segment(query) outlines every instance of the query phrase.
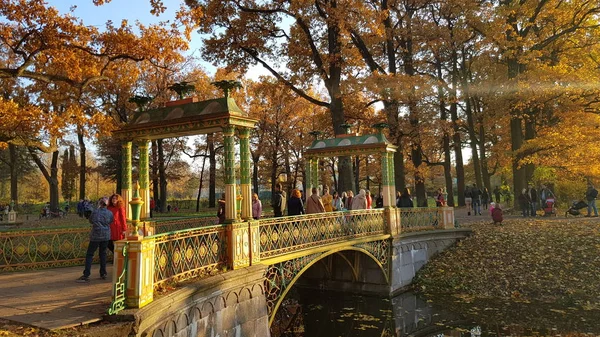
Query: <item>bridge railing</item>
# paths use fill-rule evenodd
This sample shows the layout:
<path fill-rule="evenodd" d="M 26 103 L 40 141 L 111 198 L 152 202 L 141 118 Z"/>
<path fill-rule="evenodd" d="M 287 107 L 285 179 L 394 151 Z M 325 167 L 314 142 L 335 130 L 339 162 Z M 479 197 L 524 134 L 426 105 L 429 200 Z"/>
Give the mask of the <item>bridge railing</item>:
<path fill-rule="evenodd" d="M 215 225 L 201 228 L 188 229 L 155 235 L 145 238 L 154 240 L 154 287 L 159 288 L 163 283 L 180 281 L 201 276 L 208 276 L 213 275 L 225 269 L 227 264 L 227 225 Z"/>
<path fill-rule="evenodd" d="M 409 232 L 442 228 L 443 212 L 443 208 L 399 208 L 401 229 L 402 232 Z"/>
<path fill-rule="evenodd" d="M 265 219 L 261 219 L 259 228 L 260 254 L 261 259 L 271 258 L 295 251 L 325 244 L 342 241 L 351 238 L 376 234 L 384 234 L 386 226 L 383 208 L 372 210 L 363 210 L 340 212 L 333 212 L 284 217 Z"/>
<path fill-rule="evenodd" d="M 163 220 L 159 219 L 153 221 L 152 226 L 155 234 L 172 232 L 182 230 L 209 226 L 218 224 L 218 218 L 215 216 L 201 216 L 199 217 L 184 217 L 172 219 L 167 219 Z"/>

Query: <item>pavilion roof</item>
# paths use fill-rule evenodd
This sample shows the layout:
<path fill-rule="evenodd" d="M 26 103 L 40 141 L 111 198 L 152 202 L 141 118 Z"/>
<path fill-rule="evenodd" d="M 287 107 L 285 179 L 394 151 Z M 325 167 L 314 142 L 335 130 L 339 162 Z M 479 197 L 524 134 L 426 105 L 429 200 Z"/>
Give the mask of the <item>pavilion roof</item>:
<path fill-rule="evenodd" d="M 312 145 L 305 151 L 305 155 L 311 157 L 326 157 L 347 156 L 369 154 L 387 152 L 396 152 L 397 146 L 388 141 L 383 133 L 376 133 L 378 134 L 356 135 L 347 134 L 342 135 L 338 135 L 334 138 L 325 139 L 313 141 Z"/>
<path fill-rule="evenodd" d="M 118 130 L 114 132 L 115 136 L 125 139 L 157 139 L 221 132 L 224 126 L 236 126 L 253 128 L 257 122 L 255 118 L 250 118 L 246 112 L 242 111 L 231 97 L 226 97 L 202 101 L 192 98 L 171 102 L 167 102 L 165 106 L 145 111 L 140 111 L 135 114 L 130 122 Z"/>

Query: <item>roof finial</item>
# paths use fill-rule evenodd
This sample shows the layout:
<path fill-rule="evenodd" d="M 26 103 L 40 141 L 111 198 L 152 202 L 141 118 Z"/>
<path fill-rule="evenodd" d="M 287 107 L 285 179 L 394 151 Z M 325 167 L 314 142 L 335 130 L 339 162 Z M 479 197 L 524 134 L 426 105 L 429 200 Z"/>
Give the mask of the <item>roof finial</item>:
<path fill-rule="evenodd" d="M 220 89 L 224 91 L 223 92 L 226 99 L 229 97 L 229 92 L 233 89 L 242 88 L 242 86 L 241 82 L 234 80 L 223 80 L 219 81 L 211 82 L 211 84 Z"/>

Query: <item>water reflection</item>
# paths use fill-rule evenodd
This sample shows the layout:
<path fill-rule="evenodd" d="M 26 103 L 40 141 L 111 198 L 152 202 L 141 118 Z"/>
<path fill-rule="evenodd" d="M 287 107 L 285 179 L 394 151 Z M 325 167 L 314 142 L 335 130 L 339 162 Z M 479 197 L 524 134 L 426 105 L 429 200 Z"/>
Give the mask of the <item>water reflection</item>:
<path fill-rule="evenodd" d="M 271 328 L 272 337 L 337 337 L 446 336 L 567 336 L 587 334 L 600 335 L 600 312 L 592 310 L 577 310 L 573 308 L 557 309 L 556 305 L 486 301 L 477 303 L 460 297 L 436 298 L 434 303 L 412 293 L 404 293 L 391 299 L 312 290 L 294 289 L 280 310 Z"/>

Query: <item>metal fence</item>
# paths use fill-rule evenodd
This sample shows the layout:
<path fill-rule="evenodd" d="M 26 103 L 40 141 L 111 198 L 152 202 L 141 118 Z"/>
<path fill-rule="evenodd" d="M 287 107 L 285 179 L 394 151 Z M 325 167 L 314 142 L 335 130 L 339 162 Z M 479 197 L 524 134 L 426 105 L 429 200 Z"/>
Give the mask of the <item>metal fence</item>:
<path fill-rule="evenodd" d="M 218 223 L 218 218 L 215 216 L 203 216 L 199 217 L 184 217 L 172 219 L 159 220 L 155 220 L 153 225 L 154 229 L 154 234 L 166 233 L 171 232 L 188 229 L 202 227 L 217 225 Z"/>
<path fill-rule="evenodd" d="M 90 227 L 88 226 L 67 227 L 47 229 L 28 229 L 0 231 L 0 272 L 59 267 L 78 265 L 84 264 L 89 239 Z M 108 258 L 112 260 L 112 254 L 108 250 Z"/>
<path fill-rule="evenodd" d="M 225 270 L 227 263 L 227 225 L 217 225 L 207 227 L 184 230 L 160 234 L 148 237 L 155 239 L 155 246 L 154 257 L 155 261 L 154 270 L 154 287 L 159 287 L 167 282 L 176 282 L 198 277 L 214 275 Z"/>
<path fill-rule="evenodd" d="M 401 232 L 408 232 L 437 229 L 441 228 L 442 216 L 441 211 L 437 208 L 400 208 L 400 212 Z"/>
<path fill-rule="evenodd" d="M 384 233 L 386 227 L 382 209 L 362 210 L 342 212 L 333 212 L 274 218 L 260 220 L 260 259 L 270 258 L 298 250 L 357 237 Z"/>

